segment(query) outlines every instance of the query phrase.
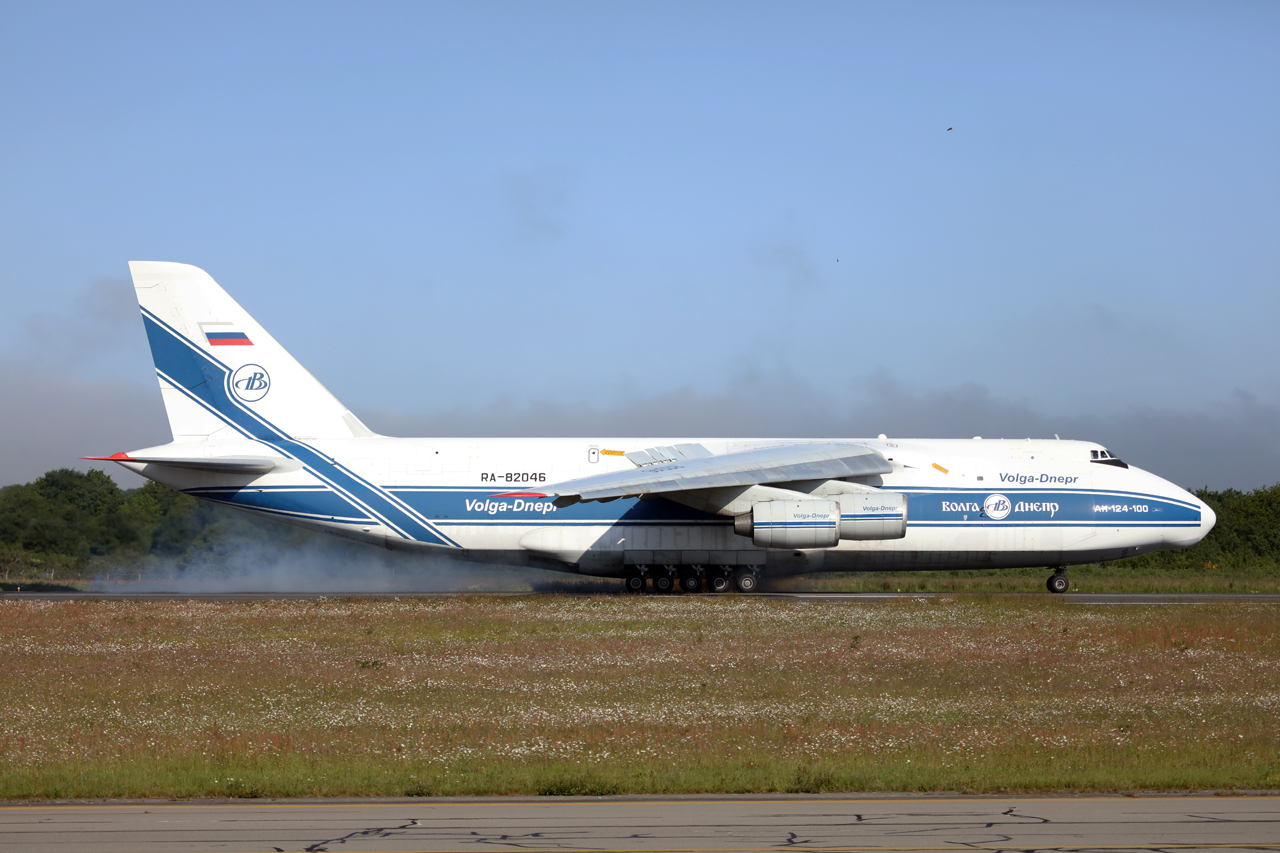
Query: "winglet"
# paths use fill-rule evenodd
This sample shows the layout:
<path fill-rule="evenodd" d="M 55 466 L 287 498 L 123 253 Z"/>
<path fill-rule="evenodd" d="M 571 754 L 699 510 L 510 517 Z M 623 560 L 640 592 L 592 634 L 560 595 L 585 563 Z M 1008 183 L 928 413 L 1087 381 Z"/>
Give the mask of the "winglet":
<path fill-rule="evenodd" d="M 132 458 L 126 453 L 122 452 L 118 452 L 109 456 L 97 457 L 82 457 L 80 459 L 96 461 L 116 461 L 120 462 L 125 461 L 132 461 Z"/>

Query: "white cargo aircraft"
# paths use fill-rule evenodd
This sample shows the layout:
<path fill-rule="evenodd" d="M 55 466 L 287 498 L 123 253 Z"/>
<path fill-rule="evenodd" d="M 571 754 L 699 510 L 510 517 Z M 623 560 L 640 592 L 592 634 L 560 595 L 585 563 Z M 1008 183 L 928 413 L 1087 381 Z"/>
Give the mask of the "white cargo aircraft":
<path fill-rule="evenodd" d="M 1010 440 L 635 438 L 602 437 L 541 439 L 393 438 L 375 434 L 333 396 L 202 269 L 178 263 L 131 262 L 131 271 L 173 436 L 171 444 L 101 457 L 186 494 L 271 519 L 386 548 L 623 579 L 629 591 L 754 591 L 761 576 L 832 571 L 1044 567 L 1055 569 L 1046 586 L 1059 594 L 1069 588 L 1065 567 L 1193 545 L 1211 531 L 1216 514 L 1192 494 L 1152 474 L 1127 465 L 1098 444 L 1080 441 Z"/>

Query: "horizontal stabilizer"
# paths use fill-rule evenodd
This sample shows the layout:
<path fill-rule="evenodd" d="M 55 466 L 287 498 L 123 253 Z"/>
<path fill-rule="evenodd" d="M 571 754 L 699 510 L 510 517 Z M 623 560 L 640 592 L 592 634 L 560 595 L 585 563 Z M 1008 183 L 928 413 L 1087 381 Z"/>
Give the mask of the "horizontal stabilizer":
<path fill-rule="evenodd" d="M 281 458 L 277 459 L 268 457 L 161 457 L 149 456 L 143 457 L 131 456 L 125 453 L 118 453 L 105 457 L 83 457 L 84 459 L 98 461 L 111 461 L 123 463 L 156 464 L 180 468 L 208 471 L 218 473 L 264 474 L 291 460 Z"/>

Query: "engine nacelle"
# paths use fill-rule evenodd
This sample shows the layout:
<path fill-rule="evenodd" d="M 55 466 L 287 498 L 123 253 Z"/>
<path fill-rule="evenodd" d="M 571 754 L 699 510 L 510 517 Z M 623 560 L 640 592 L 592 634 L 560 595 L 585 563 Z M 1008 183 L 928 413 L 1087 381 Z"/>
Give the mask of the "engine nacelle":
<path fill-rule="evenodd" d="M 907 514 L 907 500 L 905 495 L 891 491 L 836 495 L 837 500 L 790 500 L 764 501 L 753 504 L 751 512 L 734 517 L 734 533 L 752 538 L 755 545 L 766 548 L 805 549 L 836 547 L 841 539 L 854 540 L 879 540 L 903 538 L 906 532 Z"/>
<path fill-rule="evenodd" d="M 901 493 L 876 491 L 867 493 L 841 494 L 837 496 L 841 511 L 839 538 L 849 540 L 877 540 L 905 538 L 907 522 L 907 496 Z"/>
<path fill-rule="evenodd" d="M 751 512 L 735 517 L 734 522 L 735 533 L 751 537 L 758 547 L 798 549 L 825 548 L 837 545 L 840 537 L 841 504 L 834 500 L 759 501 L 753 505 Z"/>

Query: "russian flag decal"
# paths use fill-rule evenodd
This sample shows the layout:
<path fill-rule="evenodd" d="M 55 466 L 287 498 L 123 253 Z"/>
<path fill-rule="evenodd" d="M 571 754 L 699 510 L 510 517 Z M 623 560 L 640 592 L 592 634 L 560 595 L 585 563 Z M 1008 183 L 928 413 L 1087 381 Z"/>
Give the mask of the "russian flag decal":
<path fill-rule="evenodd" d="M 208 344 L 212 346 L 253 346 L 252 342 L 246 334 L 237 330 L 235 324 L 227 323 L 199 323 Z"/>

